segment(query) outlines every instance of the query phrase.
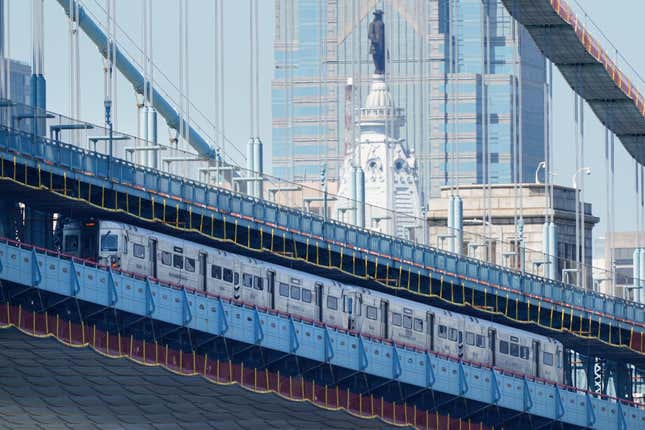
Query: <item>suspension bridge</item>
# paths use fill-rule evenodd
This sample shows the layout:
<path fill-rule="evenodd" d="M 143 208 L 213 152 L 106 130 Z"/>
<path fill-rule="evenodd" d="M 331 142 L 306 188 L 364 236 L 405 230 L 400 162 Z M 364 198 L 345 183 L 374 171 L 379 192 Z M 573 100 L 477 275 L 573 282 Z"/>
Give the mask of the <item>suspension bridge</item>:
<path fill-rule="evenodd" d="M 88 347 L 108 356 L 125 357 L 144 365 L 157 365 L 183 376 L 198 375 L 215 384 L 236 384 L 258 393 L 277 393 L 286 398 L 393 424 L 427 429 L 460 428 L 582 428 L 631 429 L 645 426 L 645 409 L 634 382 L 645 370 L 645 308 L 643 304 L 431 247 L 426 243 L 393 237 L 299 209 L 315 199 L 334 196 L 306 193 L 304 187 L 262 173 L 262 147 L 256 123 L 247 150 L 245 169 L 186 117 L 187 99 L 179 110 L 165 92 L 153 85 L 151 63 L 142 68 L 113 40 L 114 22 L 101 26 L 78 1 L 58 0 L 73 26 L 87 35 L 105 59 L 107 82 L 119 71 L 144 98 L 146 136 L 133 137 L 114 129 L 111 114 L 113 97 L 105 98 L 106 125 L 93 124 L 47 110 L 41 55 L 34 55 L 31 106 L 4 97 L 0 138 L 0 197 L 3 236 L 0 240 L 1 323 L 31 335 L 55 337 L 67 345 Z M 191 285 L 177 285 L 65 254 L 53 242 L 55 213 L 75 218 L 110 219 L 299 270 L 551 337 L 565 344 L 565 380 L 562 384 L 374 337 L 211 294 Z M 503 1 L 512 16 L 527 28 L 546 57 L 559 68 L 577 95 L 588 102 L 611 136 L 616 135 L 639 164 L 645 159 L 641 141 L 645 127 L 645 100 L 562 1 Z M 157 113 L 183 138 L 188 147 L 165 147 L 156 140 Z M 183 163 L 196 174 L 193 178 L 171 171 L 172 163 Z M 582 367 L 589 381 L 593 372 L 596 384 L 578 385 L 575 376 Z M 42 1 L 34 1 L 34 22 L 43 26 Z M 42 53 L 42 33 L 34 38 L 34 53 Z M 147 156 L 164 152 L 154 163 Z M 295 195 L 304 201 L 287 205 Z"/>

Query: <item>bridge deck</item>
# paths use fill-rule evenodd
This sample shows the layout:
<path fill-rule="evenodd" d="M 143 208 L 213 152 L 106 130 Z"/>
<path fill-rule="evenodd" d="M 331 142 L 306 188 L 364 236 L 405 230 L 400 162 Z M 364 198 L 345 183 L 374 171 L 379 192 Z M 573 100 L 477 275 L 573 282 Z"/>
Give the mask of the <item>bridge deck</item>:
<path fill-rule="evenodd" d="M 640 367 L 645 366 L 645 306 L 513 271 L 335 222 L 326 222 L 316 216 L 137 166 L 55 141 L 0 128 L 0 189 L 12 197 L 20 193 L 29 204 L 78 216 L 96 215 L 118 219 L 203 242 L 310 270 L 347 282 L 353 282 L 402 295 L 557 337 L 571 347 L 583 350 L 591 346 L 600 357 L 616 360 L 627 360 Z"/>
<path fill-rule="evenodd" d="M 548 423 L 555 420 L 572 426 L 608 429 L 637 428 L 645 423 L 645 410 L 630 403 L 533 378 L 529 378 L 394 343 L 366 337 L 339 329 L 297 319 L 268 310 L 254 308 L 189 289 L 159 283 L 150 279 L 106 269 L 84 261 L 64 258 L 60 254 L 4 240 L 0 245 L 0 279 L 25 287 L 10 293 L 13 298 L 32 290 L 96 305 L 108 311 L 119 310 L 140 317 L 163 321 L 175 327 L 189 329 L 195 338 L 200 333 L 230 339 L 250 345 L 296 356 L 399 384 L 396 393 L 405 393 L 403 399 L 425 390 L 468 401 L 468 405 L 459 407 L 467 416 L 476 415 L 488 403 L 499 409 L 531 416 L 534 423 Z M 193 352 L 180 352 L 178 358 L 180 370 L 190 373 L 206 373 L 206 357 Z M 165 351 L 157 346 L 148 350 L 157 358 Z M 36 327 L 36 317 L 33 313 L 29 319 L 18 316 L 18 321 L 31 322 Z M 91 338 L 89 327 L 81 327 L 82 338 Z M 119 336 L 118 349 L 123 343 Z M 130 352 L 134 348 L 130 338 Z"/>

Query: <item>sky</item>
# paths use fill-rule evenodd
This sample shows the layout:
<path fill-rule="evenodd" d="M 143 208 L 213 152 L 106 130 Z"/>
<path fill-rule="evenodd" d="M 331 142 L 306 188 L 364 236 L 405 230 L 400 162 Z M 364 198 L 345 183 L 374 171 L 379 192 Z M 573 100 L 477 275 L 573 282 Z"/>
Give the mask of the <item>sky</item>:
<path fill-rule="evenodd" d="M 224 0 L 225 80 L 224 108 L 227 138 L 243 151 L 249 136 L 249 1 Z M 570 0 L 577 11 L 583 8 L 589 14 L 584 20 L 589 28 L 594 22 L 615 47 L 611 47 L 606 39 L 601 41 L 605 49 L 613 53 L 617 48 L 635 69 L 645 74 L 645 57 L 642 53 L 642 42 L 637 35 L 645 12 L 645 2 L 641 0 L 576 0 Z M 212 118 L 214 110 L 214 87 L 212 75 L 214 64 L 212 43 L 216 29 L 213 22 L 213 0 L 188 0 L 190 26 L 189 31 L 190 99 L 197 109 L 203 112 L 205 117 Z M 69 114 L 69 34 L 66 16 L 57 0 L 45 0 L 45 70 L 48 110 Z M 556 69 L 554 87 L 555 183 L 570 187 L 575 165 L 573 93 Z M 593 173 L 585 179 L 585 200 L 593 204 L 593 213 L 601 219 L 594 232 L 594 238 L 604 237 L 606 204 L 604 154 L 604 129 L 590 109 L 585 107 L 585 166 L 591 167 Z M 166 89 L 172 88 L 169 82 L 178 83 L 178 0 L 153 0 L 153 60 L 169 79 L 161 84 Z M 259 0 L 260 69 L 260 134 L 265 144 L 265 165 L 270 169 L 271 121 L 271 82 L 273 67 L 273 0 Z M 103 62 L 96 48 L 86 36 L 80 37 L 82 120 L 102 124 L 104 119 L 103 106 Z M 637 225 L 633 162 L 620 143 L 616 141 L 616 227 L 618 231 L 634 230 Z M 16 59 L 31 64 L 31 0 L 6 0 L 10 5 L 10 55 Z M 126 40 L 125 33 L 142 47 L 142 0 L 116 0 L 117 25 L 123 30 L 117 37 L 131 54 L 135 52 L 132 43 Z M 118 79 L 117 128 L 125 133 L 136 134 L 136 99 L 131 86 L 123 77 Z M 96 16 L 103 17 L 106 0 L 83 0 L 83 4 Z M 645 94 L 645 84 L 630 70 L 625 70 L 641 93 Z M 165 139 L 167 133 L 160 131 L 159 140 Z M 598 29 L 592 29 L 592 34 L 599 35 Z M 156 78 L 164 80 L 158 72 Z"/>

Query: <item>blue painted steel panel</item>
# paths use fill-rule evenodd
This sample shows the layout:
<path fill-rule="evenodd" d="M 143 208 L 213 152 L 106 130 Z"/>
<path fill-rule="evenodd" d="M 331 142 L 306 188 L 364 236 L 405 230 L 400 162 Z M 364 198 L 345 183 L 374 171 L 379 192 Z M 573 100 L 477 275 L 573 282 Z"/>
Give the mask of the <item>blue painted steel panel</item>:
<path fill-rule="evenodd" d="M 614 401 L 591 397 L 584 393 L 563 388 L 558 390 L 555 385 L 528 380 L 486 368 L 466 364 L 379 341 L 356 336 L 278 315 L 268 314 L 253 308 L 233 304 L 189 290 L 175 288 L 114 272 L 113 277 L 117 298 L 115 308 L 144 316 L 150 312 L 146 293 L 148 287 L 155 304 L 151 317 L 176 325 L 186 325 L 193 329 L 215 334 L 220 333 L 222 317 L 228 329 L 225 334 L 229 338 L 285 352 L 294 350 L 291 331 L 295 332 L 296 355 L 323 362 L 327 359 L 333 364 L 386 378 L 394 377 L 401 382 L 422 387 L 428 384 L 428 367 L 432 369 L 432 389 L 485 402 L 494 402 L 502 407 L 524 412 L 530 404 L 529 413 L 580 426 L 588 425 L 587 403 L 595 418 L 592 428 L 605 430 L 622 428 L 617 418 L 618 406 Z M 107 290 L 111 273 L 103 269 L 64 259 L 57 255 L 42 254 L 0 242 L 0 278 L 30 286 L 36 269 L 42 276 L 38 288 L 66 296 L 70 294 L 70 271 L 75 269 L 79 284 L 78 299 L 109 307 Z M 638 428 L 645 419 L 645 410 L 623 404 L 621 408 L 627 428 Z M 328 333 L 334 357 L 329 358 L 325 342 Z M 185 318 L 188 312 L 192 318 Z"/>

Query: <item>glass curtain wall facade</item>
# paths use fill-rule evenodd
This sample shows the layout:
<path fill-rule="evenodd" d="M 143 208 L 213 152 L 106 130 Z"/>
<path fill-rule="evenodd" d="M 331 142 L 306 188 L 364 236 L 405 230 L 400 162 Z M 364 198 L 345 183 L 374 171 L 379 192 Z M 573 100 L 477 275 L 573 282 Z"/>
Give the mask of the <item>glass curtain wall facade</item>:
<path fill-rule="evenodd" d="M 297 180 L 317 178 L 324 163 L 331 178 L 338 176 L 344 153 L 356 136 L 355 113 L 367 94 L 373 68 L 367 37 L 367 28 L 375 8 L 384 9 L 387 51 L 386 78 L 397 107 L 405 108 L 407 123 L 400 133 L 418 160 L 420 188 L 425 201 L 446 185 L 490 182 L 507 183 L 515 180 L 530 181 L 539 162 L 544 159 L 544 120 L 545 60 L 526 31 L 515 23 L 498 0 L 275 0 L 275 28 L 273 98 L 273 174 L 286 179 Z M 485 165 L 489 158 L 491 166 L 487 175 Z M 349 78 L 353 86 L 346 87 Z"/>

